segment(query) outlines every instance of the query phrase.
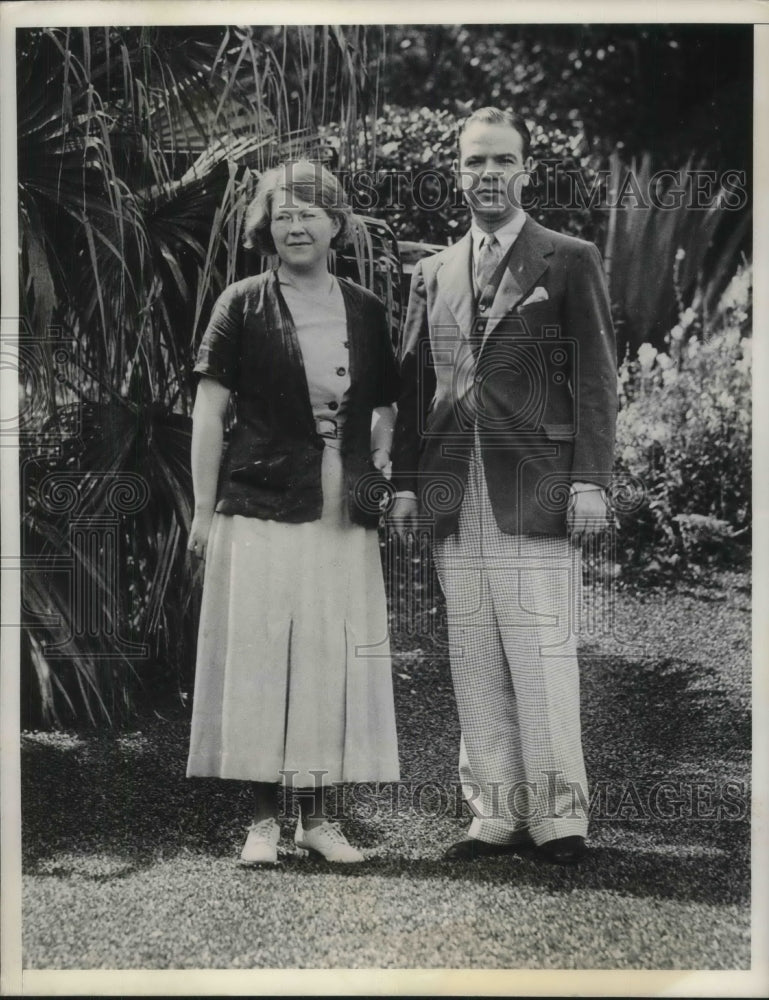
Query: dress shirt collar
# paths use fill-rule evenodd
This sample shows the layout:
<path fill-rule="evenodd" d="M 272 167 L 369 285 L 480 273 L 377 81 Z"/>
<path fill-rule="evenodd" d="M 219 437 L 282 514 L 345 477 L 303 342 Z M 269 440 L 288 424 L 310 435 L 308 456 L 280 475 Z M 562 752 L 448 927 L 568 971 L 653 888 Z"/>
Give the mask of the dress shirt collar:
<path fill-rule="evenodd" d="M 503 255 L 508 251 L 520 232 L 526 220 L 526 214 L 523 210 L 519 210 L 512 219 L 493 232 L 499 242 Z M 473 257 L 477 257 L 482 239 L 489 234 L 473 221 L 471 225 L 471 233 L 473 248 Z"/>

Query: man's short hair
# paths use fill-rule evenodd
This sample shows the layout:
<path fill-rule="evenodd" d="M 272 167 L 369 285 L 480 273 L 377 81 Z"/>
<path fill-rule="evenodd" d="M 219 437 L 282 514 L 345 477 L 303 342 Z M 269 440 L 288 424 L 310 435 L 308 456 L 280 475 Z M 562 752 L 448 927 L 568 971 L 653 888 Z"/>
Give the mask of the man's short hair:
<path fill-rule="evenodd" d="M 523 117 L 512 109 L 501 109 L 491 106 L 479 108 L 461 122 L 458 129 L 458 145 L 465 130 L 473 124 L 478 123 L 509 126 L 520 134 L 522 141 L 523 158 L 529 155 L 531 144 L 531 133 Z"/>

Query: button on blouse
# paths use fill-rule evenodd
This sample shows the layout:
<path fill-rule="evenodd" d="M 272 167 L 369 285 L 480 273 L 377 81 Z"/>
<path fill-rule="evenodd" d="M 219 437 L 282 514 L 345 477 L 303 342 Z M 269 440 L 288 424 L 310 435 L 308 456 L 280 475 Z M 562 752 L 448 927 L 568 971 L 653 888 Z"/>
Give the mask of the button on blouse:
<path fill-rule="evenodd" d="M 317 430 L 329 444 L 339 445 L 344 414 L 345 397 L 350 385 L 347 319 L 343 296 L 337 280 L 330 276 L 328 292 L 310 295 L 299 291 L 279 273 L 280 291 L 291 313 L 302 354 L 312 408 Z"/>

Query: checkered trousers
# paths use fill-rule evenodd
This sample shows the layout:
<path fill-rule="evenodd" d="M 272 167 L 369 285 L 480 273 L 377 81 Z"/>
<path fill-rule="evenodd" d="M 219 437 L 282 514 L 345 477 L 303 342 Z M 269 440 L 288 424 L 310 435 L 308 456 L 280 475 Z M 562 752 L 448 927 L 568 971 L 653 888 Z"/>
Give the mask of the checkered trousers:
<path fill-rule="evenodd" d="M 458 766 L 463 793 L 474 815 L 469 835 L 493 843 L 508 843 L 517 832 L 527 828 L 536 843 L 574 834 L 584 836 L 587 828 L 587 786 L 581 743 L 576 638 L 581 586 L 581 552 L 565 536 L 513 536 L 500 532 L 492 512 L 476 438 L 457 533 L 435 544 L 435 562 L 447 604 L 451 670 L 462 733 Z"/>

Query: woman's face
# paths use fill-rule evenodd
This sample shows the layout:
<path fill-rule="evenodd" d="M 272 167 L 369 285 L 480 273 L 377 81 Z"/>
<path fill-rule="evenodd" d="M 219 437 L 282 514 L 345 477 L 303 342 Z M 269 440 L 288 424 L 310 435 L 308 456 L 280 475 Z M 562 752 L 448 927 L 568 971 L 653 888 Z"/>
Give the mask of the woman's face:
<path fill-rule="evenodd" d="M 327 259 L 332 239 L 338 233 L 340 226 L 339 220 L 330 216 L 323 208 L 297 198 L 284 190 L 277 190 L 273 202 L 271 224 L 271 232 L 277 252 L 282 262 L 291 269 L 298 271 L 309 271 L 327 267 Z"/>

